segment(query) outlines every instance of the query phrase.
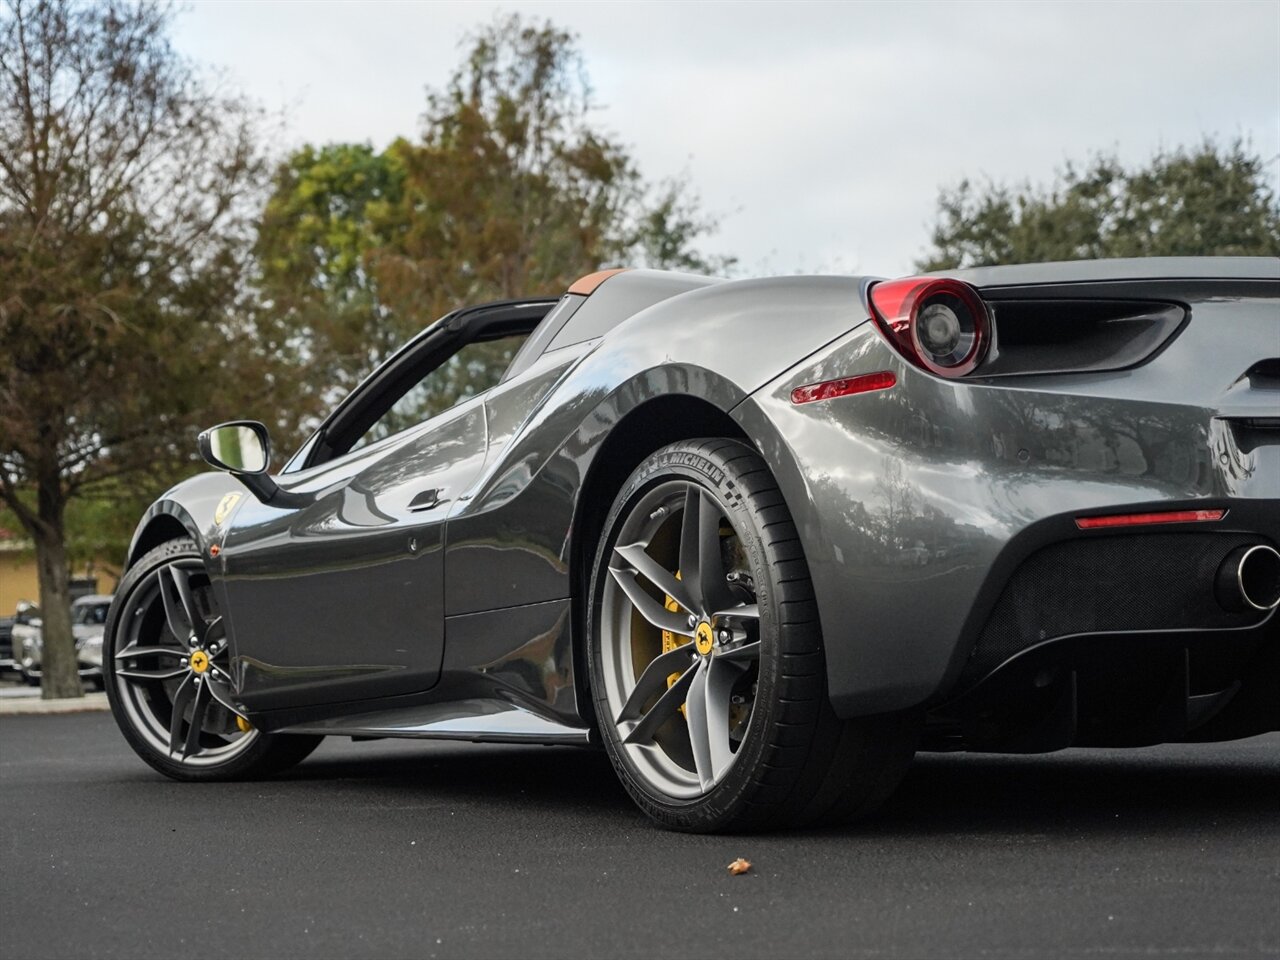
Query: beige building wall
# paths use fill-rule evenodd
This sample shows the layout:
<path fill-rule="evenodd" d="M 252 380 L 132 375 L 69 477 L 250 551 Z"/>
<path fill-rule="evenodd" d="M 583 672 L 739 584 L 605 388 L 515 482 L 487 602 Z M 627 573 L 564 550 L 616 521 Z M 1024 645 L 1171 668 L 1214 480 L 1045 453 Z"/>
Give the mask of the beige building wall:
<path fill-rule="evenodd" d="M 34 556 L 31 552 L 22 550 L 0 550 L 0 616 L 12 616 L 18 602 L 24 600 L 39 603 L 39 591 L 37 567 Z M 95 570 L 93 564 L 87 569 L 82 568 L 72 569 L 72 577 L 95 577 L 97 581 L 97 592 L 112 593 L 117 582 L 115 578 L 104 571 L 105 564 L 98 563 Z"/>
<path fill-rule="evenodd" d="M 37 569 L 34 559 L 30 554 L 15 552 L 0 552 L 0 616 L 9 616 L 13 614 L 17 603 L 21 600 L 30 600 L 38 603 L 39 595 Z"/>

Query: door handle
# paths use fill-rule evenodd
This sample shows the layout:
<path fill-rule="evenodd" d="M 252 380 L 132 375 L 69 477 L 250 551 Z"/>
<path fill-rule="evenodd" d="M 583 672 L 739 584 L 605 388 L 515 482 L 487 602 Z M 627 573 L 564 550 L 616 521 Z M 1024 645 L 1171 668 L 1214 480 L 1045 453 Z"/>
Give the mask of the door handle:
<path fill-rule="evenodd" d="M 445 491 L 437 488 L 425 490 L 419 493 L 409 502 L 408 509 L 412 512 L 419 512 L 433 509 L 446 501 L 439 496 Z"/>

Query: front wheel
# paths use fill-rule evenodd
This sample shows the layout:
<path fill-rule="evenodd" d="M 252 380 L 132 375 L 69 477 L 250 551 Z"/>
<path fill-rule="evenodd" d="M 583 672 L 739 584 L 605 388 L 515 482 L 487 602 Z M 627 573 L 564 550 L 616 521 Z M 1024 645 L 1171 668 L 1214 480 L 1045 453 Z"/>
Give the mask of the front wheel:
<path fill-rule="evenodd" d="M 605 523 L 591 584 L 588 655 L 593 697 L 606 749 L 629 794 L 652 819 L 671 828 L 699 832 L 796 826 L 823 820 L 845 820 L 872 811 L 895 787 L 912 756 L 919 728 L 918 714 L 900 714 L 847 721 L 836 719 L 827 698 L 822 639 L 807 566 L 791 516 L 766 464 L 750 447 L 732 440 L 698 440 L 669 445 L 646 459 L 623 486 Z"/>
<path fill-rule="evenodd" d="M 215 780 L 248 779 L 269 775 L 300 762 L 317 747 L 322 737 L 266 734 L 252 726 L 234 707 L 230 655 L 224 624 L 195 542 L 179 538 L 156 547 L 131 568 L 121 582 L 107 620 L 103 649 L 103 677 L 112 713 L 127 742 L 143 760 L 165 775 L 178 780 Z"/>

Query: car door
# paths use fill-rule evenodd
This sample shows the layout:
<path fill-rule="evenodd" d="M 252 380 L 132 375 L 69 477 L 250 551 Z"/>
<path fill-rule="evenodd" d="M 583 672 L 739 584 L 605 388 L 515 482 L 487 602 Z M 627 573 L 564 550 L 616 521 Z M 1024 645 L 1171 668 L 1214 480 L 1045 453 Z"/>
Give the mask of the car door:
<path fill-rule="evenodd" d="M 281 480 L 282 489 L 310 500 L 301 507 L 283 509 L 251 500 L 235 512 L 222 546 L 225 591 L 239 697 L 248 710 L 261 710 L 383 697 L 428 690 L 438 679 L 443 647 L 443 523 L 449 502 L 479 473 L 485 453 L 485 416 L 481 398 L 474 398 L 411 428 Z"/>
<path fill-rule="evenodd" d="M 477 477 L 485 461 L 487 434 L 483 393 L 497 383 L 519 348 L 555 301 L 533 300 L 470 308 L 440 320 L 380 367 L 340 406 L 277 479 L 283 495 L 265 503 L 253 498 L 231 513 L 221 549 L 223 593 L 239 700 L 248 711 L 368 700 L 426 691 L 438 681 L 443 651 L 444 524 L 450 506 Z"/>

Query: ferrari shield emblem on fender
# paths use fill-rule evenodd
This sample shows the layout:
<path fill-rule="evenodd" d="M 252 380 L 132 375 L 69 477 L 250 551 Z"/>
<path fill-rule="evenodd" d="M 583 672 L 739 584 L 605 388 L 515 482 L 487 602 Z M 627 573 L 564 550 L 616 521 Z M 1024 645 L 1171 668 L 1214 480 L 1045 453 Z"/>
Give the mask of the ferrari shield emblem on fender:
<path fill-rule="evenodd" d="M 228 517 L 243 495 L 236 493 L 229 493 L 224 496 L 217 505 L 214 515 L 214 521 L 215 525 L 221 526 Z"/>

